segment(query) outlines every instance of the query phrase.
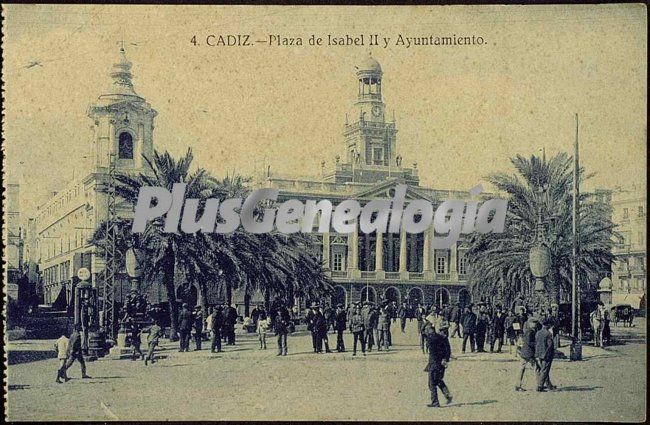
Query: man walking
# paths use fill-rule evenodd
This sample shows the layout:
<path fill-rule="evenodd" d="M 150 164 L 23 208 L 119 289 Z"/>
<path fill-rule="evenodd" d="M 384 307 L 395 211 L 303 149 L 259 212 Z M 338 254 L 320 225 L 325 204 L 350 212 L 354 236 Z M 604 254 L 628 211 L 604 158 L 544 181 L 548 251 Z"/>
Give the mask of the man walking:
<path fill-rule="evenodd" d="M 231 305 L 227 305 L 225 310 L 226 312 L 227 320 L 224 325 L 227 333 L 227 345 L 235 345 L 235 325 L 237 321 L 238 314 L 236 309 Z"/>
<path fill-rule="evenodd" d="M 448 405 L 452 402 L 452 396 L 444 381 L 444 373 L 450 359 L 451 351 L 448 339 L 435 331 L 435 327 L 432 326 L 427 329 L 428 334 L 427 339 L 427 343 L 429 354 L 429 360 L 425 370 L 428 374 L 428 383 L 431 396 L 431 403 L 427 405 L 430 407 L 439 407 L 438 392 L 439 387 L 445 397 Z"/>
<path fill-rule="evenodd" d="M 189 344 L 191 333 L 192 326 L 193 322 L 193 317 L 191 313 L 188 308 L 188 304 L 184 303 L 179 314 L 179 327 L 180 347 L 179 352 L 185 352 L 189 351 Z"/>
<path fill-rule="evenodd" d="M 59 367 L 57 370 L 57 374 L 56 383 L 62 383 L 61 379 L 64 379 L 66 382 L 70 379 L 67 377 L 65 366 L 68 354 L 69 340 L 65 333 L 60 338 L 56 340 L 54 346 L 57 353 L 57 358 L 59 362 Z"/>
<path fill-rule="evenodd" d="M 335 329 L 337 332 L 337 344 L 336 348 L 338 352 L 345 352 L 345 346 L 344 342 L 343 333 L 347 325 L 347 315 L 344 309 L 342 304 L 338 304 L 335 316 Z"/>
<path fill-rule="evenodd" d="M 526 368 L 527 365 L 531 366 L 537 375 L 539 372 L 539 365 L 535 357 L 536 351 L 536 333 L 538 329 L 538 322 L 536 318 L 531 317 L 521 339 L 520 346 L 517 351 L 521 360 L 521 366 L 518 383 L 515 387 L 515 391 L 525 391 L 523 388 L 523 380 Z"/>
<path fill-rule="evenodd" d="M 465 308 L 465 312 L 462 319 L 463 332 L 462 353 L 465 353 L 466 351 L 467 340 L 469 339 L 470 343 L 471 352 L 475 352 L 475 343 L 474 334 L 476 331 L 476 316 L 471 309 L 471 305 Z"/>
<path fill-rule="evenodd" d="M 148 348 L 148 352 L 144 359 L 145 363 L 145 366 L 147 366 L 148 362 L 155 363 L 154 356 L 154 351 L 159 342 L 159 339 L 164 335 L 163 330 L 156 322 L 151 327 L 148 334 L 147 338 Z"/>
<path fill-rule="evenodd" d="M 543 321 L 542 325 L 543 327 L 536 333 L 535 340 L 535 356 L 539 362 L 539 368 L 537 390 L 539 392 L 546 391 L 546 388 L 553 390 L 557 388 L 551 384 L 550 377 L 550 371 L 554 355 L 554 343 L 553 336 L 550 330 L 551 321 L 548 318 Z"/>
<path fill-rule="evenodd" d="M 353 356 L 356 356 L 357 348 L 357 344 L 360 342 L 363 355 L 366 356 L 365 348 L 364 329 L 364 320 L 361 313 L 361 308 L 358 304 L 355 311 L 350 320 L 350 330 L 353 334 Z"/>
<path fill-rule="evenodd" d="M 80 363 L 83 380 L 92 378 L 86 373 L 86 365 L 83 357 L 82 348 L 81 324 L 76 324 L 72 333 L 68 344 L 66 360 L 65 364 L 59 369 L 59 376 L 63 377 L 67 377 L 67 368 L 68 370 L 76 359 Z"/>

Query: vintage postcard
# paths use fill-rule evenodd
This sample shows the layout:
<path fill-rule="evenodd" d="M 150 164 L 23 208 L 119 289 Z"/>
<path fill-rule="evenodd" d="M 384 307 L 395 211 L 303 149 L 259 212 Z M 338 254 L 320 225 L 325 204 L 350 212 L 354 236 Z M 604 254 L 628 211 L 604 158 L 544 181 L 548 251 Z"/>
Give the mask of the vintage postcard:
<path fill-rule="evenodd" d="M 327 421 L 646 421 L 647 243 L 647 6 L 629 3 L 597 5 L 363 6 L 85 5 L 2 4 L 4 365 L 5 418 L 10 421 L 320 420 Z"/>

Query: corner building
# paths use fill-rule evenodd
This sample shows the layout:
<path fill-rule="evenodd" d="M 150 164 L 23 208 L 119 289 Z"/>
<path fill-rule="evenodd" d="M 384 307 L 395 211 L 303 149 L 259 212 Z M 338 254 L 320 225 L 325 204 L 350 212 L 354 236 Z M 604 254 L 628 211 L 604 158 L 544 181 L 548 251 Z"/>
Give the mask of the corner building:
<path fill-rule="evenodd" d="M 467 247 L 461 239 L 449 250 L 434 249 L 431 242 L 435 236 L 432 225 L 426 232 L 418 234 L 397 233 L 369 234 L 360 233 L 358 228 L 353 234 L 312 234 L 319 244 L 323 266 L 334 282 L 335 292 L 330 302 L 347 304 L 352 302 L 389 300 L 401 303 L 405 301 L 412 305 L 420 303 L 439 305 L 456 302 L 465 305 L 472 300 L 467 285 L 468 269 L 465 254 Z M 406 203 L 419 198 L 433 203 L 434 211 L 441 202 L 451 199 L 470 200 L 468 192 L 420 187 L 417 164 L 410 168 L 403 166 L 401 157 L 398 153 L 396 122 L 387 120 L 385 104 L 382 95 L 382 67 L 373 57 L 367 57 L 357 68 L 358 92 L 354 106 L 355 110 L 353 122 L 346 122 L 343 131 L 344 160 L 337 156 L 334 168 L 322 174 L 322 178 L 298 179 L 276 175 L 267 170 L 266 175 L 257 182 L 257 188 L 276 188 L 280 191 L 278 203 L 291 199 L 308 200 L 330 200 L 334 207 L 343 200 L 354 199 L 364 205 L 371 200 L 392 199 L 395 185 L 407 184 Z M 302 308 L 307 300 L 299 300 Z"/>
<path fill-rule="evenodd" d="M 97 247 L 90 242 L 94 232 L 109 218 L 108 201 L 109 166 L 113 166 L 116 172 L 133 174 L 146 172 L 144 156 L 153 157 L 153 142 L 154 120 L 157 113 L 145 99 L 136 93 L 132 82 L 131 63 L 127 58 L 124 49 L 120 49 L 119 56 L 109 72 L 111 80 L 109 86 L 88 109 L 90 131 L 85 163 L 81 175 L 71 181 L 62 189 L 53 193 L 46 203 L 40 206 L 34 220 L 35 245 L 32 256 L 42 272 L 43 296 L 45 304 L 60 308 L 70 305 L 73 295 L 73 287 L 78 282 L 77 273 L 81 266 L 90 269 L 92 285 L 100 288 L 100 299 L 103 294 L 101 276 L 105 262 L 97 253 Z M 121 270 L 116 277 L 115 300 L 119 301 L 128 295 L 128 277 Z M 127 219 L 133 216 L 132 206 L 124 204 L 118 197 L 115 206 L 116 219 Z M 167 299 L 165 294 L 155 294 L 160 299 Z"/>

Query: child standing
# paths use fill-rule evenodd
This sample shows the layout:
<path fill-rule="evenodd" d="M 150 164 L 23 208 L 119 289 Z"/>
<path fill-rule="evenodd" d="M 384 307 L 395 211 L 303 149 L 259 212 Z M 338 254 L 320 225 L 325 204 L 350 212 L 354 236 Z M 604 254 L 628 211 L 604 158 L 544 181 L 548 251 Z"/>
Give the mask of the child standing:
<path fill-rule="evenodd" d="M 67 382 L 70 378 L 67 377 L 67 371 L 65 365 L 67 359 L 67 355 L 69 340 L 67 336 L 64 334 L 58 339 L 57 339 L 54 345 L 55 349 L 57 352 L 57 358 L 59 362 L 59 369 L 58 367 L 56 382 L 58 383 L 62 383 L 61 378 L 62 378 Z"/>

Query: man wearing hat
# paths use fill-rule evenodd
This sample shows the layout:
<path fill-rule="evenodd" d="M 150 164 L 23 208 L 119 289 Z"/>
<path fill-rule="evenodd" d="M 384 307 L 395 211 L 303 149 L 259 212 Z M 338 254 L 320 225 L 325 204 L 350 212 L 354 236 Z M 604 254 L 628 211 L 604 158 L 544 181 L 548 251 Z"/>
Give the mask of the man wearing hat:
<path fill-rule="evenodd" d="M 517 352 L 522 360 L 518 383 L 515 388 L 516 391 L 525 391 L 523 388 L 523 380 L 527 364 L 530 365 L 537 375 L 539 372 L 539 365 L 535 357 L 536 351 L 536 335 L 539 323 L 538 319 L 532 315 L 528 320 L 521 340 L 518 345 Z"/>
<path fill-rule="evenodd" d="M 322 341 L 320 337 L 319 332 L 317 325 L 317 314 L 319 314 L 318 307 L 318 303 L 312 302 L 311 306 L 306 318 L 308 329 L 311 333 L 312 341 L 313 352 L 317 353 L 322 351 Z"/>
<path fill-rule="evenodd" d="M 189 351 L 189 344 L 193 322 L 193 314 L 189 311 L 189 307 L 187 303 L 183 303 L 181 310 L 179 313 L 179 327 L 180 347 L 179 352 L 185 352 Z"/>
<path fill-rule="evenodd" d="M 356 356 L 357 348 L 357 344 L 360 342 L 363 355 L 366 355 L 365 351 L 364 326 L 364 320 L 361 311 L 361 306 L 357 304 L 354 313 L 350 319 L 349 328 L 353 335 L 353 356 Z"/>
<path fill-rule="evenodd" d="M 537 390 L 539 392 L 546 391 L 546 388 L 553 390 L 556 388 L 550 381 L 550 372 L 551 366 L 554 356 L 554 342 L 552 332 L 551 333 L 552 322 L 549 318 L 545 318 L 542 323 L 542 328 L 536 332 L 535 341 L 535 356 L 539 363 L 539 368 Z"/>
<path fill-rule="evenodd" d="M 343 304 L 339 304 L 336 311 L 335 316 L 335 329 L 337 332 L 337 344 L 336 348 L 338 352 L 345 352 L 345 346 L 344 342 L 343 333 L 346 327 L 347 323 L 347 315 L 345 310 Z"/>
<path fill-rule="evenodd" d="M 432 326 L 427 329 L 427 345 L 429 353 L 429 360 L 425 370 L 428 374 L 428 384 L 431 395 L 431 403 L 427 405 L 430 407 L 439 407 L 438 392 L 438 388 L 440 388 L 449 405 L 452 401 L 452 396 L 444 381 L 445 370 L 450 360 L 451 352 L 450 345 L 447 337 L 435 331 L 435 328 Z M 428 321 L 431 316 L 427 316 Z"/>
<path fill-rule="evenodd" d="M 475 351 L 475 337 L 477 317 L 472 310 L 472 304 L 465 308 L 465 311 L 462 318 L 463 336 L 462 348 L 462 352 L 465 353 L 466 349 L 467 342 L 468 338 L 470 342 L 471 353 Z"/>

